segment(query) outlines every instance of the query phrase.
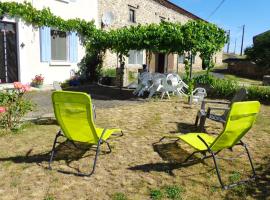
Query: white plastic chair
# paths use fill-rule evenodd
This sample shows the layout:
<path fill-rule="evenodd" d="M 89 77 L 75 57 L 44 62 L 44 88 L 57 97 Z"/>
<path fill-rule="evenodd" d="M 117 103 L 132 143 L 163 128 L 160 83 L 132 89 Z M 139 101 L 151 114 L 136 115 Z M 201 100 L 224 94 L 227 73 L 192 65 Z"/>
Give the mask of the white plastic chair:
<path fill-rule="evenodd" d="M 151 84 L 150 82 L 152 78 L 152 75 L 148 72 L 144 72 L 140 74 L 138 78 L 139 79 L 138 83 L 139 82 L 137 87 L 134 91 L 133 94 L 136 95 L 141 96 L 143 95 L 145 91 L 147 91 Z"/>
<path fill-rule="evenodd" d="M 192 93 L 192 101 L 198 103 L 198 102 L 202 102 L 207 95 L 206 90 L 203 88 L 199 87 L 195 89 Z"/>
<path fill-rule="evenodd" d="M 149 94 L 148 98 L 151 98 L 155 93 L 160 92 L 162 93 L 162 99 L 164 95 L 163 93 L 166 93 L 166 91 L 164 87 L 164 83 L 166 80 L 166 76 L 163 74 L 158 73 L 154 73 L 152 76 L 152 84 L 149 88 Z M 169 96 L 168 92 L 167 95 Z"/>

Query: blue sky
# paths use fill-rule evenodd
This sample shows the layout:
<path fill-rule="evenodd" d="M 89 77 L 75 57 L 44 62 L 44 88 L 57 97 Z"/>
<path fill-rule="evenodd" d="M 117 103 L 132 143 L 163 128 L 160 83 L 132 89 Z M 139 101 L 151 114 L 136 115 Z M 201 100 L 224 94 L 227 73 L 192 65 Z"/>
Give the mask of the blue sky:
<path fill-rule="evenodd" d="M 240 52 L 241 41 L 242 31 L 241 27 L 245 24 L 246 26 L 245 38 L 244 43 L 244 47 L 250 46 L 252 44 L 252 40 L 253 36 L 268 30 L 270 30 L 270 0 L 226 0 L 216 13 L 209 19 L 209 15 L 214 11 L 221 1 L 222 0 L 172 0 L 170 1 L 189 11 L 200 17 L 216 24 L 226 30 L 231 30 L 231 39 L 230 52 L 234 52 L 234 45 L 236 39 L 236 53 Z"/>

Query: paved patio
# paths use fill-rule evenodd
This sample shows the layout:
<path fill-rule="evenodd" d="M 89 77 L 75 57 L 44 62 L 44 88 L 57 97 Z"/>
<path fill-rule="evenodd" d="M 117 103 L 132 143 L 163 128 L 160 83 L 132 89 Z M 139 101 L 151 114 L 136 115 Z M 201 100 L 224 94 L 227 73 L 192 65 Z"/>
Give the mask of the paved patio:
<path fill-rule="evenodd" d="M 133 90 L 124 88 L 121 90 L 117 87 L 105 86 L 94 84 L 90 85 L 77 87 L 71 87 L 64 90 L 85 92 L 90 94 L 96 109 L 105 108 L 111 108 L 126 105 L 130 105 L 140 103 L 147 101 L 147 100 L 140 98 L 136 97 L 132 94 Z M 36 105 L 35 111 L 29 113 L 25 118 L 30 118 L 49 117 L 53 116 L 53 109 L 51 99 L 51 95 L 53 91 L 53 86 L 47 86 L 40 90 L 35 90 L 27 94 L 27 98 L 31 99 Z"/>

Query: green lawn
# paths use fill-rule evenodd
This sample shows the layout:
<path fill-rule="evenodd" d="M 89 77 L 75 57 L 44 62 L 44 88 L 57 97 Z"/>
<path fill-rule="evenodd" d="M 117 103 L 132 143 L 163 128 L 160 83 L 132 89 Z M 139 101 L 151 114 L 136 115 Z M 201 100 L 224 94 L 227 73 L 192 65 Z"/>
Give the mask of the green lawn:
<path fill-rule="evenodd" d="M 125 136 L 111 140 L 112 153 L 108 154 L 104 152 L 106 146 L 102 146 L 102 153 L 98 159 L 96 173 L 90 177 L 81 177 L 59 172 L 61 170 L 66 172 L 89 171 L 93 161 L 94 151 L 79 150 L 69 143 L 62 143 L 56 156 L 52 171 L 47 170 L 49 155 L 55 135 L 59 127 L 54 123 L 36 124 L 30 125 L 18 133 L 2 134 L 0 138 L 0 199 L 44 199 L 48 200 L 75 199 L 95 199 L 99 200 L 110 199 L 116 200 L 181 199 L 214 199 L 266 199 L 270 197 L 270 155 L 270 134 L 269 136 L 270 107 L 262 105 L 261 112 L 255 125 L 243 139 L 248 144 L 259 178 L 256 184 L 251 184 L 247 186 L 242 186 L 229 190 L 222 190 L 219 185 L 213 163 L 211 159 L 187 166 L 177 165 L 193 150 L 182 142 L 175 143 L 167 142 L 154 145 L 164 134 L 182 133 L 198 131 L 193 125 L 199 105 L 195 104 L 191 107 L 177 98 L 172 98 L 171 100 L 151 101 L 138 104 L 119 106 L 111 108 L 97 108 L 97 127 L 118 127 L 123 129 Z M 223 178 L 226 183 L 245 178 L 251 174 L 250 168 L 246 156 L 237 157 L 243 151 L 240 147 L 236 147 L 233 152 L 228 150 L 220 153 L 220 157 L 236 157 L 238 158 L 233 160 L 218 160 Z M 222 125 L 211 121 L 206 121 L 206 131 L 210 134 L 218 134 L 222 129 Z"/>

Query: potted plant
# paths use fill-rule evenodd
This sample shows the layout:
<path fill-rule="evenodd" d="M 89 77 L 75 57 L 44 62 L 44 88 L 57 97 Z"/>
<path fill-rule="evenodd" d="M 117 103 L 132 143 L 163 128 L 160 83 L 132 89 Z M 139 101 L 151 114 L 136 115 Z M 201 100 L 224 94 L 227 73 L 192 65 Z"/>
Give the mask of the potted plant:
<path fill-rule="evenodd" d="M 32 84 L 33 86 L 38 88 L 42 88 L 44 80 L 44 78 L 40 73 L 38 76 L 37 74 L 33 80 L 32 78 Z"/>

